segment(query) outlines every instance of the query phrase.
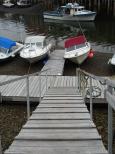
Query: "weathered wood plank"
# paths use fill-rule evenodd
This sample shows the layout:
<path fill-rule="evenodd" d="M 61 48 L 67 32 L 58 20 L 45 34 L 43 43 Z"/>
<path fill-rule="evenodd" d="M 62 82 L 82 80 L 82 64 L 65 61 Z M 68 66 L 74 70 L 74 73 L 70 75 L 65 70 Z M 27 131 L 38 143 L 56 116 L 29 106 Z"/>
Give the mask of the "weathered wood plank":
<path fill-rule="evenodd" d="M 63 113 L 65 114 L 62 113 L 57 114 L 59 113 L 57 113 L 53 114 L 55 113 L 49 114 L 51 113 L 43 114 L 39 114 L 33 113 L 31 117 L 29 118 L 32 119 L 90 119 L 90 117 L 89 113 Z"/>
<path fill-rule="evenodd" d="M 101 141 L 102 140 L 92 140 L 76 141 L 55 141 L 57 142 L 51 141 L 39 141 L 29 140 L 25 140 L 19 141 L 21 140 L 15 140 L 12 144 L 12 146 L 19 146 L 26 147 L 24 146 L 29 147 L 47 147 L 45 146 L 50 147 L 66 147 L 64 146 L 71 147 L 95 147 L 93 146 L 100 147 L 98 146 L 103 147 L 103 145 Z"/>
<path fill-rule="evenodd" d="M 40 103 L 39 105 L 39 109 L 41 107 L 45 107 L 49 108 L 47 107 L 51 108 L 50 107 L 54 108 L 58 107 L 59 108 L 73 108 L 82 107 L 86 107 L 85 104 L 81 103 L 83 104 L 76 104 L 78 103 L 74 104 L 76 103 L 71 104 L 67 104 L 63 103 L 59 104 L 60 103 L 55 104 L 57 103 L 53 104 L 55 103 L 47 103 L 49 104 L 45 103 Z"/>
<path fill-rule="evenodd" d="M 44 104 L 44 103 L 49 104 L 53 104 L 51 103 L 56 104 L 83 104 L 85 102 L 81 99 L 82 100 L 76 100 L 78 99 L 74 100 L 62 99 L 57 99 L 55 100 L 51 99 L 53 100 L 46 99 L 42 99 L 41 103 Z"/>
<path fill-rule="evenodd" d="M 95 127 L 96 126 L 92 123 L 78 123 L 80 124 L 76 123 L 78 124 L 68 123 L 70 124 L 66 123 L 64 124 L 60 123 L 62 124 L 58 123 L 59 124 L 54 123 L 50 123 L 46 124 L 42 123 L 32 123 L 30 122 L 26 124 L 26 126 L 25 124 L 23 128 L 24 128 L 28 129 L 26 128 L 30 129 L 34 128 L 32 129 L 52 129 L 50 128 L 55 129 L 65 129 L 63 128 L 70 129 L 70 128 L 73 129 L 71 128 L 75 129 L 82 128 L 80 129 L 90 128 L 88 129 L 92 128 L 91 129 Z M 35 119 L 30 119 L 33 120 Z"/>
<path fill-rule="evenodd" d="M 85 108 L 38 108 L 33 112 L 36 113 L 83 113 L 81 112 L 85 113 L 83 112 L 88 113 L 88 110 Z"/>

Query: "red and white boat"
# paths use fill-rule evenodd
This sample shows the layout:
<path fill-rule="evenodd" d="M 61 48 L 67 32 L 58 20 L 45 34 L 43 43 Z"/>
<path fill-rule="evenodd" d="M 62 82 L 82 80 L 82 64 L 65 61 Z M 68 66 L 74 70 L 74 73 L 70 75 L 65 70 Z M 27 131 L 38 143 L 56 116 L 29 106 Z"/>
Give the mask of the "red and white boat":
<path fill-rule="evenodd" d="M 88 42 L 87 41 L 84 35 L 82 35 L 72 38 L 70 38 L 65 41 L 65 51 L 64 58 L 67 59 L 68 59 L 75 63 L 80 64 L 84 62 L 86 58 L 91 57 L 89 58 L 93 57 L 93 52 L 92 52 L 90 43 Z"/>

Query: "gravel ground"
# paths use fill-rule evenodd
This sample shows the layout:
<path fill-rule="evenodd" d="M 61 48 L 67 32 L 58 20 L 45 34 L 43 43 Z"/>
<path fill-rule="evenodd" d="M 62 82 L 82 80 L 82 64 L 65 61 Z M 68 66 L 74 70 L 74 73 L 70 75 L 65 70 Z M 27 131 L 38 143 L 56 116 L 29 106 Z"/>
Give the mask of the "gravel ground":
<path fill-rule="evenodd" d="M 26 106 L 27 105 L 15 105 L 10 103 L 10 105 L 8 105 L 8 103 L 6 104 L 1 104 L 0 107 L 0 133 L 2 141 L 1 140 L 2 144 L 2 149 L 3 151 L 8 148 L 11 143 L 13 142 L 14 138 L 20 131 L 22 127 L 25 123 L 27 119 Z M 34 107 L 35 106 L 31 107 L 31 111 L 32 111 L 36 108 Z"/>

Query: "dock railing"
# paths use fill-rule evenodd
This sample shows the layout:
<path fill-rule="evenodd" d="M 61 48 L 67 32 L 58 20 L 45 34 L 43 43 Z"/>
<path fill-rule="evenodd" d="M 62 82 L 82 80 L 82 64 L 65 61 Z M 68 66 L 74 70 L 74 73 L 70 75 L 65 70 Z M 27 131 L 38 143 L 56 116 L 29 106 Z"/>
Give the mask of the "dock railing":
<path fill-rule="evenodd" d="M 46 78 L 45 86 L 46 86 L 45 90 L 47 91 L 48 88 L 53 86 L 53 83 L 54 85 L 56 75 L 49 75 L 50 73 L 49 74 L 46 72 L 50 72 L 50 71 L 49 67 L 48 69 L 38 72 L 30 74 L 24 75 L 20 77 L 16 77 L 16 78 L 5 81 L 3 81 L 0 83 L 0 87 L 14 82 L 18 82 L 17 81 L 25 79 L 26 81 L 25 80 L 26 86 L 26 94 L 27 110 L 27 119 L 29 119 L 30 115 L 30 90 L 29 92 L 30 86 L 30 77 L 33 76 L 38 76 L 39 78 L 39 104 L 41 101 L 41 96 L 42 98 L 41 93 L 42 89 L 41 91 L 42 86 L 40 85 L 42 85 L 41 78 L 44 77 Z M 0 91 L 0 102 L 2 102 L 2 94 Z M 49 76 L 49 81 L 48 79 Z"/>
<path fill-rule="evenodd" d="M 76 71 L 76 72 L 78 76 L 78 87 L 79 91 L 82 95 L 85 98 L 87 91 L 88 90 L 89 90 L 90 94 L 89 98 L 90 104 L 90 114 L 92 121 L 93 119 L 93 96 L 92 98 L 93 90 L 94 90 L 92 84 L 92 80 L 95 79 L 93 80 L 98 80 L 102 85 L 106 85 L 107 89 L 106 87 L 105 92 L 106 100 L 108 104 L 108 154 L 112 154 L 113 138 L 113 109 L 115 112 L 115 91 L 114 93 L 115 89 L 115 81 L 112 81 L 106 78 L 102 77 L 96 76 L 85 71 L 78 68 Z M 89 88 L 88 85 L 88 79 L 89 81 Z M 89 89 L 87 89 L 88 87 Z"/>

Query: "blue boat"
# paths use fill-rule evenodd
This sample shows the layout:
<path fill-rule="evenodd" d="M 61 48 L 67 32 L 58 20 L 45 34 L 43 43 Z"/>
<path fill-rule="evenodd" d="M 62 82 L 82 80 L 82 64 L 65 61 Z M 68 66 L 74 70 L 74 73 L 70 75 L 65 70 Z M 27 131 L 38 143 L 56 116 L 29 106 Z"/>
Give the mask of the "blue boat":
<path fill-rule="evenodd" d="M 85 10 L 84 6 L 81 6 L 77 3 L 68 3 L 64 6 L 62 6 L 53 11 L 46 12 L 45 11 L 43 15 L 45 19 L 52 19 L 56 20 L 69 21 L 94 21 L 96 16 L 96 12 L 94 12 L 89 10 Z"/>
<path fill-rule="evenodd" d="M 3 61 L 11 57 L 14 57 L 23 47 L 23 45 L 8 38 L 2 37 L 0 35 L 0 61 Z"/>

